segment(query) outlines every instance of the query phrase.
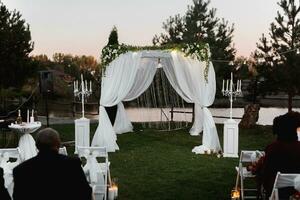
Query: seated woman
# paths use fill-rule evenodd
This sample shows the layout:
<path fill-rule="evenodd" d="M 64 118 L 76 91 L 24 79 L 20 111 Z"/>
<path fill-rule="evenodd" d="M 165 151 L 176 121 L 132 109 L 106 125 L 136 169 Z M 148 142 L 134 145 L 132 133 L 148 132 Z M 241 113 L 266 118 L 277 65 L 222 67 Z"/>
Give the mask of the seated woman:
<path fill-rule="evenodd" d="M 258 171 L 259 180 L 261 181 L 264 188 L 266 192 L 268 198 L 271 194 L 277 172 L 286 173 L 300 173 L 300 142 L 298 141 L 297 130 L 300 126 L 300 113 L 296 112 L 288 112 L 290 113 L 276 117 L 273 122 L 273 133 L 278 136 L 276 140 L 266 147 L 265 154 L 260 164 L 261 164 Z M 288 199 L 289 196 L 295 192 L 293 188 L 285 188 L 280 190 L 279 191 L 280 199 Z"/>

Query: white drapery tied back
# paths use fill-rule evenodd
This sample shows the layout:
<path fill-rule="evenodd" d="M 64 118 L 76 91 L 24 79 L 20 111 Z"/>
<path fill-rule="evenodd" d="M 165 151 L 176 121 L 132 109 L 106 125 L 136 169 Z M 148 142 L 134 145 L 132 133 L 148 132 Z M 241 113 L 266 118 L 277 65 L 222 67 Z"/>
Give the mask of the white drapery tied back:
<path fill-rule="evenodd" d="M 300 191 L 300 175 L 298 175 L 294 180 L 294 184 L 295 188 L 299 193 Z"/>
<path fill-rule="evenodd" d="M 215 73 L 212 63 L 209 63 L 208 82 L 205 81 L 204 73 L 207 63 L 184 56 L 181 52 L 175 51 L 161 51 L 154 50 L 150 51 L 128 52 L 121 55 L 110 64 L 106 69 L 106 74 L 102 80 L 101 90 L 99 123 L 92 142 L 92 146 L 105 146 L 109 152 L 113 152 L 119 148 L 116 142 L 117 139 L 116 134 L 121 134 L 127 132 L 131 132 L 133 128 L 124 108 L 123 101 L 130 101 L 135 99 L 148 89 L 154 78 L 157 68 L 157 58 L 160 58 L 160 62 L 168 80 L 177 93 L 188 103 L 194 103 L 195 109 L 195 118 L 194 123 L 190 131 L 190 135 L 198 135 L 203 131 L 202 145 L 194 148 L 192 152 L 199 153 L 204 153 L 204 149 L 209 149 L 217 152 L 221 150 L 219 139 L 213 118 L 208 108 L 213 102 L 215 97 L 216 87 Z M 113 126 L 104 107 L 109 107 L 118 105 L 116 118 Z"/>

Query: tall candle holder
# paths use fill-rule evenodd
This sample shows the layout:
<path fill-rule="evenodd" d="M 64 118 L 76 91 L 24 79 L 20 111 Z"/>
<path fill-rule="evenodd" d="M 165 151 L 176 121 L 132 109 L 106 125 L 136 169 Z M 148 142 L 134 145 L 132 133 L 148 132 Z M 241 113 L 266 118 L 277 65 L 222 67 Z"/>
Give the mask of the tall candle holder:
<path fill-rule="evenodd" d="M 231 72 L 231 79 L 229 80 L 223 80 L 222 91 L 223 96 L 225 96 L 229 97 L 230 103 L 230 119 L 226 120 L 224 123 L 224 132 L 223 130 L 224 137 L 223 141 L 224 145 L 224 149 L 223 156 L 226 157 L 233 157 L 237 158 L 238 156 L 238 131 L 239 133 L 238 123 L 234 120 L 232 118 L 232 111 L 233 97 L 241 96 L 242 95 L 241 84 L 242 86 L 241 80 L 237 80 L 236 85 L 234 84 L 233 79 L 233 75 Z M 225 86 L 226 83 L 226 88 Z"/>
<path fill-rule="evenodd" d="M 223 80 L 222 88 L 222 92 L 223 96 L 225 96 L 229 97 L 230 105 L 230 119 L 232 119 L 232 111 L 233 97 L 241 96 L 242 95 L 242 91 L 241 88 L 242 84 L 241 80 L 237 80 L 236 87 L 235 89 L 235 85 L 233 81 L 233 74 L 231 71 L 231 79 L 229 80 Z M 226 87 L 225 85 L 226 83 Z"/>
<path fill-rule="evenodd" d="M 85 113 L 84 106 L 85 99 L 89 97 L 92 93 L 92 84 L 90 80 L 89 86 L 87 80 L 84 80 L 83 77 L 82 73 L 81 75 L 81 85 L 79 85 L 78 80 L 74 81 L 74 96 L 79 98 L 81 99 L 82 107 L 82 118 L 86 118 L 84 116 Z"/>

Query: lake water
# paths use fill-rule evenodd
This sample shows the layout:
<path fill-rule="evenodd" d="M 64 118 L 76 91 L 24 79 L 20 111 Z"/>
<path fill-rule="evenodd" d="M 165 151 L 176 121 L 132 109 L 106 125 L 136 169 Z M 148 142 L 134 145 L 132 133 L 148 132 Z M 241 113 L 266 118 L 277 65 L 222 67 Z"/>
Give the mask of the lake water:
<path fill-rule="evenodd" d="M 149 109 L 145 108 L 129 108 L 125 110 L 132 122 L 163 121 L 167 121 L 167 118 L 171 119 L 170 109 L 165 109 L 153 108 Z M 288 110 L 287 108 L 269 108 L 261 107 L 259 113 L 259 118 L 257 124 L 264 125 L 272 125 L 274 118 L 279 115 L 285 114 Z M 179 111 L 184 113 L 174 113 L 174 121 L 187 121 L 192 122 L 192 114 L 187 112 L 192 112 L 191 108 L 181 109 L 178 108 L 173 110 Z M 74 119 L 82 117 L 78 114 L 75 118 L 71 117 L 58 117 L 59 115 L 52 113 L 50 115 L 50 123 L 53 124 L 70 123 L 74 123 Z M 209 108 L 213 116 L 229 117 L 229 108 Z M 244 113 L 244 108 L 233 108 L 233 117 L 241 118 Z M 87 115 L 87 118 L 91 119 L 93 123 L 97 123 L 98 115 Z M 215 123 L 222 124 L 226 119 L 226 118 L 214 117 Z M 39 119 L 44 123 L 45 117 L 39 115 Z M 300 112 L 300 108 L 298 108 L 293 110 Z M 236 121 L 240 122 L 240 119 L 236 119 Z"/>
<path fill-rule="evenodd" d="M 139 108 L 130 108 L 126 110 L 128 115 L 132 122 L 155 121 L 167 121 L 167 116 L 170 120 L 171 116 L 170 113 L 170 109 L 164 109 L 154 108 L 150 109 L 144 108 L 145 109 Z M 284 114 L 289 110 L 286 108 L 266 108 L 262 107 L 264 108 L 260 108 L 259 114 L 259 118 L 257 123 L 261 125 L 273 125 L 273 120 L 276 116 Z M 192 121 L 192 116 L 189 112 L 193 109 L 173 109 L 177 111 L 185 112 L 187 113 L 174 113 L 174 121 Z M 213 116 L 220 116 L 229 117 L 229 113 L 230 109 L 228 108 L 209 108 Z M 244 113 L 244 108 L 233 108 L 233 117 L 241 118 Z M 223 123 L 227 119 L 225 118 L 214 117 L 215 122 L 219 124 Z M 294 109 L 294 111 L 300 112 L 300 109 Z M 236 121 L 240 122 L 240 119 L 236 119 Z"/>

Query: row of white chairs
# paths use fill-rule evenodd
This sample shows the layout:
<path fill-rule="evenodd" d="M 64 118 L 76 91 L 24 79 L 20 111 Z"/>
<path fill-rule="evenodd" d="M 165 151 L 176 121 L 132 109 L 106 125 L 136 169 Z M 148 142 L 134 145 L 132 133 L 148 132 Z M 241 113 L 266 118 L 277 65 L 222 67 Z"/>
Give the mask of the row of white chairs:
<path fill-rule="evenodd" d="M 105 147 L 82 147 L 78 146 L 78 156 L 85 164 L 83 167 L 83 169 L 91 186 L 93 188 L 94 200 L 107 199 L 107 189 L 111 182 L 109 167 L 108 154 Z M 8 183 L 7 187 L 10 193 L 12 193 L 13 184 L 12 175 L 12 169 L 16 166 L 21 162 L 20 157 L 20 152 L 19 148 L 6 148 L 4 149 L 0 149 L 0 167 L 4 168 L 5 172 L 7 173 L 6 176 L 9 181 L 5 181 Z M 68 155 L 66 147 L 62 147 L 59 149 L 59 153 L 64 155 Z"/>
<path fill-rule="evenodd" d="M 2 148 L 4 149 L 0 149 L 0 167 L 3 168 L 4 172 L 5 187 L 6 187 L 10 195 L 12 196 L 13 188 L 14 184 L 13 181 L 13 177 L 12 173 L 14 168 L 15 167 L 21 163 L 20 149 L 18 148 Z M 60 154 L 67 155 L 67 152 L 66 147 L 62 147 L 58 150 Z"/>
<path fill-rule="evenodd" d="M 0 149 L 0 164 L 3 160 L 7 160 L 8 158 L 13 159 L 17 159 L 14 161 L 20 163 L 20 151 L 18 147 L 16 148 L 4 148 Z M 63 147 L 59 148 L 59 153 L 64 155 L 68 155 L 66 147 Z"/>
<path fill-rule="evenodd" d="M 247 170 L 247 166 L 251 163 L 256 162 L 260 157 L 264 155 L 264 151 L 247 151 L 243 150 L 240 154 L 238 167 L 236 167 L 237 175 L 236 180 L 236 184 L 235 188 L 240 188 L 240 194 L 241 200 L 248 199 L 256 199 L 257 197 L 257 192 L 258 192 L 256 188 L 252 188 L 246 187 L 245 181 L 246 179 L 255 180 L 255 175 L 251 173 L 252 172 Z"/>
<path fill-rule="evenodd" d="M 110 172 L 109 167 L 110 163 L 108 160 L 108 153 L 105 147 L 85 147 L 77 146 L 77 150 L 79 158 L 86 164 L 83 167 L 83 169 L 91 186 L 93 190 L 93 195 L 94 200 L 106 200 L 108 196 L 107 191 L 108 186 L 111 184 Z"/>
<path fill-rule="evenodd" d="M 273 189 L 271 195 L 269 199 L 272 200 L 279 200 L 279 194 L 278 190 L 281 188 L 289 187 L 293 187 L 298 191 L 300 192 L 300 174 L 292 174 L 282 173 L 278 172 L 274 182 Z"/>
<path fill-rule="evenodd" d="M 239 164 L 236 168 L 237 172 L 236 184 L 235 188 L 240 188 L 240 198 L 241 200 L 248 199 L 256 199 L 257 197 L 257 192 L 262 192 L 257 190 L 256 188 L 251 188 L 245 187 L 245 179 L 250 179 L 255 180 L 255 175 L 251 173 L 251 172 L 247 170 L 246 166 L 250 163 L 256 162 L 259 158 L 265 154 L 263 151 L 248 151 L 242 150 L 240 154 L 239 160 Z M 270 200 L 279 200 L 278 190 L 279 188 L 290 187 L 295 187 L 299 192 L 300 188 L 300 174 L 285 174 L 278 172 L 274 184 L 271 196 L 270 195 Z"/>

